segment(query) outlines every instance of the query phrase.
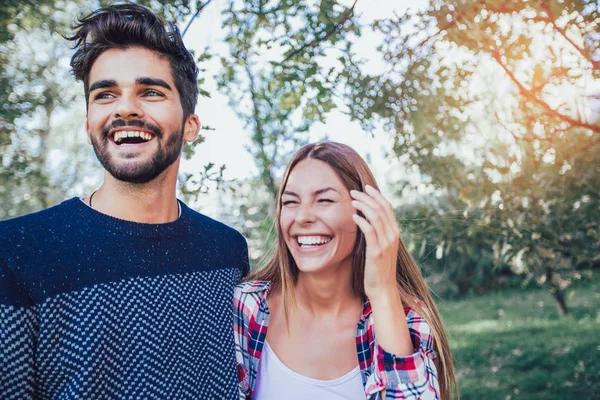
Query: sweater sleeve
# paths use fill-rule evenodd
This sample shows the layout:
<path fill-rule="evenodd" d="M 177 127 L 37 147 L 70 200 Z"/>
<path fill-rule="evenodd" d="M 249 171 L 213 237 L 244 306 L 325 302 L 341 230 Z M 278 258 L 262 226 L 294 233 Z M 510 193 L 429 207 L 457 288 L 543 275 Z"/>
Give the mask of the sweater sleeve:
<path fill-rule="evenodd" d="M 23 286 L 17 280 L 14 273 L 9 269 L 6 261 L 0 258 L 0 399 L 32 399 L 34 395 L 34 360 L 37 331 L 37 307 L 31 305 L 28 296 Z"/>

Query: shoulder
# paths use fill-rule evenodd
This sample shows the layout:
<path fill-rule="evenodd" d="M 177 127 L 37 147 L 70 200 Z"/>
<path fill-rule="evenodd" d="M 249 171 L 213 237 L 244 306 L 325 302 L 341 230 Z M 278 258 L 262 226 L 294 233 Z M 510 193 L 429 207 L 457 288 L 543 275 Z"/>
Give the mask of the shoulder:
<path fill-rule="evenodd" d="M 270 282 L 266 281 L 247 281 L 239 284 L 234 287 L 234 297 L 238 299 L 249 296 L 256 295 L 260 296 L 266 294 L 270 288 Z"/>
<path fill-rule="evenodd" d="M 199 256 L 209 259 L 216 265 L 223 265 L 236 266 L 240 271 L 240 275 L 235 279 L 237 281 L 247 275 L 249 271 L 249 265 L 248 248 L 246 240 L 241 233 L 223 223 L 191 209 L 180 201 L 182 209 L 182 218 L 186 219 L 188 232 L 187 241 L 194 244 L 199 243 L 203 246 L 195 246 Z"/>
<path fill-rule="evenodd" d="M 65 219 L 68 214 L 69 205 L 76 201 L 80 201 L 79 199 L 73 198 L 52 207 L 33 213 L 0 222 L 0 240 L 3 244 L 3 249 L 10 246 L 17 247 L 24 243 L 30 243 L 40 237 L 45 237 L 59 227 L 66 225 Z"/>
<path fill-rule="evenodd" d="M 36 225 L 41 221 L 51 221 L 56 220 L 56 218 L 64 214 L 67 209 L 76 201 L 81 201 L 77 198 L 73 198 L 48 208 L 14 218 L 2 221 L 0 221 L 0 229 L 3 231 L 12 229 L 16 229 L 20 227 L 26 227 Z"/>
<path fill-rule="evenodd" d="M 194 232 L 200 235 L 209 235 L 239 246 L 247 247 L 246 239 L 244 237 L 239 231 L 223 223 L 198 212 L 190 208 L 182 202 L 179 202 L 189 215 L 192 228 Z"/>
<path fill-rule="evenodd" d="M 242 310 L 247 314 L 251 314 L 255 309 L 257 305 L 263 297 L 267 295 L 270 288 L 270 282 L 266 281 L 249 281 L 238 284 L 234 288 L 234 304 L 238 309 Z"/>

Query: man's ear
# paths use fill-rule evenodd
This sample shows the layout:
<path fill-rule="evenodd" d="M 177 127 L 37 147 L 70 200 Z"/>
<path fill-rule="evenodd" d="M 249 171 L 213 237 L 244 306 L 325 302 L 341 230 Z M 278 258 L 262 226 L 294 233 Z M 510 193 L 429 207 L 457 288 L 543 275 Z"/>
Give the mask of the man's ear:
<path fill-rule="evenodd" d="M 190 143 L 194 141 L 198 136 L 201 125 L 199 118 L 196 114 L 190 114 L 187 118 L 185 122 L 184 129 L 184 133 L 183 137 L 186 142 Z"/>
<path fill-rule="evenodd" d="M 85 129 L 88 141 L 88 144 L 92 144 L 90 133 L 89 124 L 87 120 L 87 118 L 85 124 Z"/>

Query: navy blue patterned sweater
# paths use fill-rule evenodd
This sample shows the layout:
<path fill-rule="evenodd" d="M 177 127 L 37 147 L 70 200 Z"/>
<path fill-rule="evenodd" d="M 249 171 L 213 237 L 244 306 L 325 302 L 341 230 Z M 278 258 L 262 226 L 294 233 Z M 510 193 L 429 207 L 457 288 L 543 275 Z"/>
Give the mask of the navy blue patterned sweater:
<path fill-rule="evenodd" d="M 238 396 L 232 324 L 232 296 L 234 284 L 248 271 L 247 244 L 237 231 L 192 210 L 181 203 L 182 214 L 175 222 L 164 224 L 141 224 L 117 219 L 92 210 L 77 197 L 44 211 L 0 223 L 0 399 L 234 399 Z"/>

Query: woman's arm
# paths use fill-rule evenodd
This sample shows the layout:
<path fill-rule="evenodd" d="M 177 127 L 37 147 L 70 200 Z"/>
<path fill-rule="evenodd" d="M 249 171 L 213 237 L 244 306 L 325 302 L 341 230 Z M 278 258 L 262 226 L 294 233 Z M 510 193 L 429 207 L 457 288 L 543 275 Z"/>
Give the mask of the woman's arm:
<path fill-rule="evenodd" d="M 366 244 L 366 252 L 364 285 L 366 294 L 371 304 L 378 341 L 386 350 L 399 356 L 406 356 L 412 354 L 414 350 L 406 319 L 399 317 L 404 315 L 404 309 L 396 281 L 396 275 L 399 235 L 399 230 L 391 204 L 375 189 L 367 185 L 364 192 L 352 191 L 353 206 L 364 214 L 366 219 L 355 213 L 354 219 L 365 236 Z"/>
<path fill-rule="evenodd" d="M 354 207 L 363 213 L 365 218 L 355 214 L 353 218 L 365 236 L 366 248 L 364 287 L 372 308 L 374 349 L 373 362 L 373 372 L 366 386 L 366 392 L 369 399 L 379 399 L 382 395 L 389 399 L 430 399 L 439 400 L 439 390 L 435 367 L 433 360 L 435 356 L 429 325 L 415 312 L 407 308 L 406 314 L 396 279 L 396 274 L 399 240 L 399 230 L 391 204 L 376 189 L 366 185 L 365 192 L 351 191 Z"/>
<path fill-rule="evenodd" d="M 393 354 L 398 357 L 404 357 L 412 354 L 419 349 L 415 349 L 412 340 L 405 315 L 403 306 L 398 289 L 395 287 L 389 293 L 383 291 L 379 294 L 368 298 L 371 304 L 374 321 L 374 327 L 376 334 L 378 344 L 388 352 Z"/>

